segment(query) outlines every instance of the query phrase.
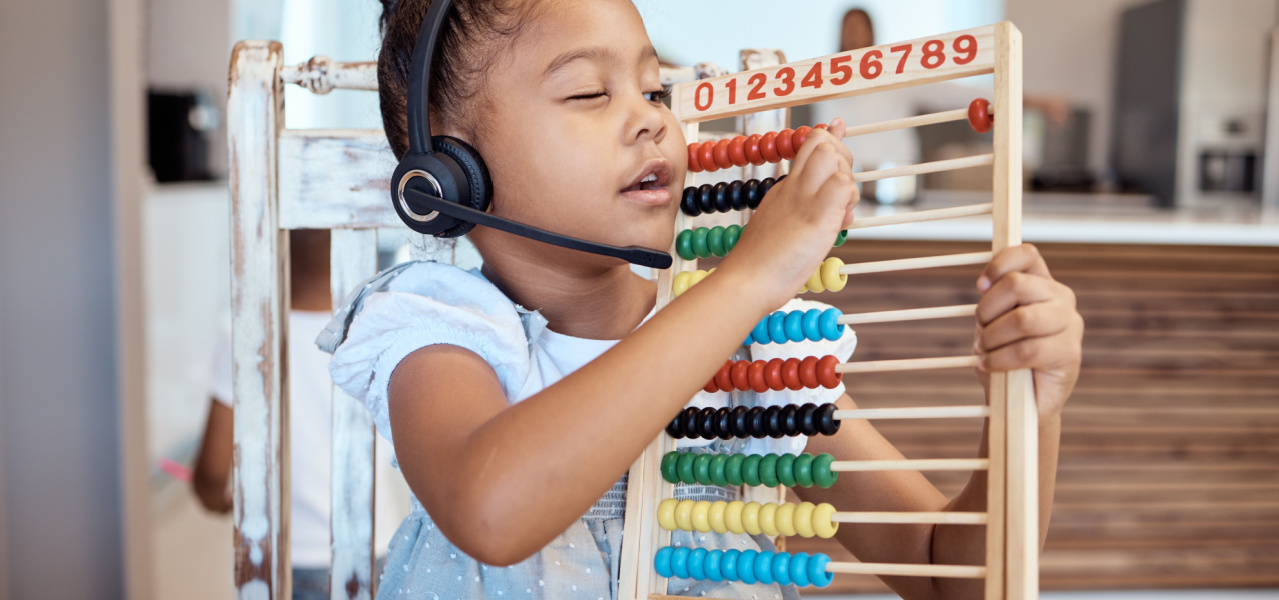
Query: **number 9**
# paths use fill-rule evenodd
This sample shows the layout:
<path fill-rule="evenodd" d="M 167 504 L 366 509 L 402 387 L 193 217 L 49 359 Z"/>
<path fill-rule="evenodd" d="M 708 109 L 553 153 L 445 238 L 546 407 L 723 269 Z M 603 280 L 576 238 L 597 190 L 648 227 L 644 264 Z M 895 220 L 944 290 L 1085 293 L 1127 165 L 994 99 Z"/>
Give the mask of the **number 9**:
<path fill-rule="evenodd" d="M 961 65 L 967 64 L 973 60 L 976 56 L 978 44 L 974 36 L 968 34 L 957 37 L 954 41 L 952 47 L 957 54 L 953 59 L 954 63 Z"/>

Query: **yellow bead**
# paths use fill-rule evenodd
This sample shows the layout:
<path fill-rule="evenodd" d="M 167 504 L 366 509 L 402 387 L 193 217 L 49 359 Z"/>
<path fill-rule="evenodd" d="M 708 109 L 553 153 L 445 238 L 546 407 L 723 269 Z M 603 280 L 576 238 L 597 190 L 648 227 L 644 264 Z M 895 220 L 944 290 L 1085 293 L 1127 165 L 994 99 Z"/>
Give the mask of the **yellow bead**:
<path fill-rule="evenodd" d="M 811 522 L 814 530 L 817 535 L 822 538 L 831 538 L 836 534 L 838 527 L 838 523 L 833 522 L 832 518 L 835 512 L 834 506 L 828 503 L 821 503 L 814 509 Z"/>
<path fill-rule="evenodd" d="M 690 281 L 693 273 L 685 271 L 676 274 L 673 279 L 672 284 L 672 288 L 673 294 L 677 297 L 686 291 L 691 284 Z"/>
<path fill-rule="evenodd" d="M 821 265 L 814 271 L 808 280 L 805 285 L 808 291 L 815 292 L 822 292 L 826 289 L 822 279 L 822 272 Z"/>
<path fill-rule="evenodd" d="M 767 503 L 762 506 L 759 515 L 759 520 L 760 528 L 767 536 L 776 536 L 780 534 L 776 521 L 776 516 L 778 505 L 774 503 Z"/>
<path fill-rule="evenodd" d="M 728 504 L 725 515 L 725 522 L 730 532 L 737 534 L 741 534 L 746 533 L 742 519 L 745 503 L 741 501 L 733 501 Z"/>
<path fill-rule="evenodd" d="M 689 286 L 695 285 L 705 279 L 710 273 L 709 271 L 699 270 L 693 272 L 691 281 Z"/>
<path fill-rule="evenodd" d="M 802 502 L 795 508 L 794 515 L 794 526 L 800 536 L 808 538 L 813 537 L 816 535 L 813 525 L 813 515 L 816 505 L 810 502 Z"/>
<path fill-rule="evenodd" d="M 692 500 L 682 500 L 677 506 L 675 512 L 675 520 L 680 530 L 693 531 L 693 525 L 691 517 L 694 505 L 697 503 Z"/>
<path fill-rule="evenodd" d="M 745 505 L 742 514 L 742 520 L 746 533 L 753 535 L 759 535 L 763 532 L 760 526 L 759 519 L 759 515 L 762 507 L 760 503 L 751 501 Z"/>
<path fill-rule="evenodd" d="M 793 503 L 785 503 L 778 506 L 775 518 L 777 527 L 781 535 L 794 536 L 798 533 L 794 523 L 794 516 L 796 505 Z"/>
<path fill-rule="evenodd" d="M 829 291 L 838 292 L 845 288 L 847 281 L 847 275 L 841 274 L 840 269 L 845 265 L 838 257 L 828 257 L 820 267 L 821 277 L 825 286 Z"/>
<path fill-rule="evenodd" d="M 724 501 L 716 501 L 711 505 L 708 517 L 711 529 L 716 532 L 721 534 L 728 533 L 729 530 L 726 523 L 725 518 L 728 503 Z"/>
<path fill-rule="evenodd" d="M 657 514 L 659 524 L 664 530 L 672 531 L 678 528 L 675 516 L 675 511 L 679 501 L 673 498 L 668 498 L 659 503 Z"/>
<path fill-rule="evenodd" d="M 709 521 L 709 512 L 711 505 L 711 501 L 697 501 L 692 510 L 691 519 L 693 527 L 697 532 L 707 533 L 711 531 L 711 527 Z"/>

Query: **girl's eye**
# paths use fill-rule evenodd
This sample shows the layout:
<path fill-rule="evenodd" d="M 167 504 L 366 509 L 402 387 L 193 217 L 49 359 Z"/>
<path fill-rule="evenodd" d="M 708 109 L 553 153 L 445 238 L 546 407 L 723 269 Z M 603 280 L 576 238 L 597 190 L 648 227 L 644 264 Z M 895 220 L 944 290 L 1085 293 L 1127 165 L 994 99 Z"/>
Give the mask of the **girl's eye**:
<path fill-rule="evenodd" d="M 659 91 L 646 92 L 645 95 L 646 99 L 654 103 L 661 103 L 663 99 L 670 97 L 672 90 L 672 85 L 663 85 Z"/>
<path fill-rule="evenodd" d="M 569 100 L 590 100 L 606 96 L 608 91 L 602 90 L 579 94 L 569 97 Z"/>

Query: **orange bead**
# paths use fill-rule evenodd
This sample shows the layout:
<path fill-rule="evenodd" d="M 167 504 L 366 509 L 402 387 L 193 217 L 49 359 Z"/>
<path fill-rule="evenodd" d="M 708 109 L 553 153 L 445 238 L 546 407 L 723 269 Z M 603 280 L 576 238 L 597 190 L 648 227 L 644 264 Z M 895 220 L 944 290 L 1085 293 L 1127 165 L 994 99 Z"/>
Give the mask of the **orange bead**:
<path fill-rule="evenodd" d="M 818 357 L 810 356 L 804 358 L 801 362 L 799 368 L 799 375 L 801 382 L 805 388 L 817 388 L 820 384 L 816 373 L 818 362 Z"/>
<path fill-rule="evenodd" d="M 688 170 L 695 173 L 701 171 L 702 169 L 699 158 L 699 144 L 693 143 L 688 145 Z"/>
<path fill-rule="evenodd" d="M 760 134 L 753 134 L 746 139 L 744 147 L 745 154 L 749 163 L 756 166 L 762 165 L 766 162 L 760 152 L 760 141 L 762 137 Z"/>
<path fill-rule="evenodd" d="M 746 157 L 744 145 L 746 140 L 745 136 L 735 136 L 730 142 L 728 148 L 728 155 L 733 165 L 740 167 L 746 166 L 749 162 Z"/>
<path fill-rule="evenodd" d="M 731 360 L 725 363 L 716 374 L 714 381 L 719 390 L 723 391 L 727 391 L 733 388 L 730 375 L 730 370 L 733 363 Z"/>
<path fill-rule="evenodd" d="M 817 377 L 821 385 L 828 389 L 833 389 L 837 387 L 842 380 L 841 374 L 836 371 L 839 361 L 837 357 L 831 355 L 827 355 L 819 359 L 817 366 Z"/>
<path fill-rule="evenodd" d="M 768 132 L 762 135 L 760 142 L 760 153 L 766 162 L 773 163 L 780 161 L 781 157 L 778 153 L 776 142 L 777 134 L 774 132 Z"/>
<path fill-rule="evenodd" d="M 731 368 L 730 373 L 730 377 L 735 388 L 741 391 L 746 391 L 750 389 L 749 372 L 750 361 L 736 361 Z"/>
<path fill-rule="evenodd" d="M 989 107 L 990 103 L 986 100 L 982 98 L 977 98 L 971 102 L 968 111 L 968 119 L 971 126 L 977 133 L 986 133 L 993 127 L 993 118 L 990 112 Z"/>
<path fill-rule="evenodd" d="M 714 172 L 720 169 L 715 162 L 713 154 L 714 146 L 714 142 L 704 142 L 700 144 L 699 152 L 699 163 L 704 171 L 709 172 Z"/>
<path fill-rule="evenodd" d="M 795 130 L 793 138 L 793 145 L 797 152 L 802 147 L 809 133 L 811 132 L 812 128 L 806 126 L 802 126 Z"/>
<path fill-rule="evenodd" d="M 783 129 L 777 133 L 777 153 L 781 155 L 783 159 L 790 160 L 795 158 L 795 129 Z"/>
<path fill-rule="evenodd" d="M 823 123 L 814 126 L 813 129 L 817 129 L 828 130 L 828 124 Z"/>
<path fill-rule="evenodd" d="M 770 389 L 765 378 L 765 369 L 768 362 L 761 360 L 757 360 L 750 364 L 749 375 L 750 388 L 757 393 L 762 393 Z"/>
<path fill-rule="evenodd" d="M 714 160 L 717 166 L 722 169 L 731 168 L 733 164 L 729 157 L 728 148 L 730 139 L 722 139 L 715 143 L 713 153 Z"/>
<path fill-rule="evenodd" d="M 708 393 L 714 393 L 720 391 L 713 377 L 708 383 L 702 390 Z"/>
<path fill-rule="evenodd" d="M 782 374 L 783 380 L 787 388 L 794 391 L 803 389 L 803 385 L 799 375 L 800 361 L 795 358 L 789 358 L 784 361 L 782 368 Z"/>
<path fill-rule="evenodd" d="M 765 380 L 771 390 L 782 390 L 785 386 L 782 374 L 782 368 L 784 361 L 779 358 L 769 360 L 764 371 Z"/>

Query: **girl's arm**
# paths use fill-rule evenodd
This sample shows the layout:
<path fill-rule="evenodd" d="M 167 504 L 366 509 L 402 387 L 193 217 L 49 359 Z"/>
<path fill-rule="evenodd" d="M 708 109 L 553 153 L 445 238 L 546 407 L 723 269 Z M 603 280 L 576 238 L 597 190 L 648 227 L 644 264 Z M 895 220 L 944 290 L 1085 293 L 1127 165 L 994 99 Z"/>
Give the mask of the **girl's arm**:
<path fill-rule="evenodd" d="M 1001 251 L 984 270 L 977 286 L 985 293 L 978 305 L 978 330 L 974 347 L 982 361 L 978 375 L 989 393 L 987 372 L 1032 368 L 1039 414 L 1039 537 L 1041 546 L 1046 535 L 1053 502 L 1060 435 L 1060 412 L 1078 377 L 1083 326 L 1071 289 L 1053 280 L 1036 248 L 1026 244 Z M 949 503 L 919 472 L 843 472 L 831 489 L 799 488 L 795 490 L 807 502 L 828 502 L 848 511 L 935 511 L 984 512 L 986 508 L 986 471 L 975 471 L 965 488 Z M 842 524 L 836 538 L 863 562 L 978 565 L 985 563 L 985 527 L 967 525 L 900 525 Z M 903 457 L 866 419 L 844 422 L 835 436 L 810 437 L 807 452 L 826 452 L 847 460 L 899 459 Z M 884 577 L 884 582 L 905 599 L 983 598 L 983 581 L 952 578 Z M 987 457 L 988 428 L 984 428 L 978 456 Z M 839 402 L 841 409 L 855 406 L 846 395 Z"/>
<path fill-rule="evenodd" d="M 228 485 L 232 460 L 233 440 L 233 412 L 231 408 L 211 398 L 204 435 L 197 457 L 192 479 L 193 489 L 199 501 L 207 510 L 217 513 L 226 513 L 232 510 L 232 501 L 228 491 Z"/>
<path fill-rule="evenodd" d="M 850 158 L 841 142 L 843 123 L 837 123 L 831 132 L 813 131 L 796 157 L 791 176 L 773 188 L 734 251 L 712 276 L 697 284 L 600 357 L 555 384 L 517 404 L 510 405 L 492 368 L 474 353 L 456 346 L 438 345 L 419 349 L 404 359 L 393 372 L 388 389 L 390 417 L 397 456 L 407 482 L 443 532 L 456 546 L 482 562 L 498 565 L 514 564 L 538 551 L 576 521 L 627 470 L 643 450 L 707 381 L 762 316 L 794 294 L 825 256 L 838 229 L 848 224 L 858 195 L 850 174 Z"/>

